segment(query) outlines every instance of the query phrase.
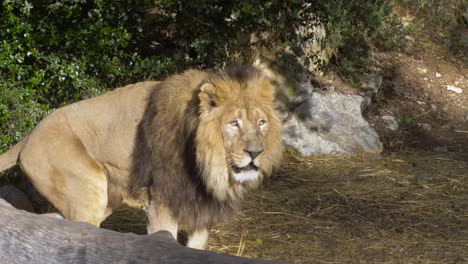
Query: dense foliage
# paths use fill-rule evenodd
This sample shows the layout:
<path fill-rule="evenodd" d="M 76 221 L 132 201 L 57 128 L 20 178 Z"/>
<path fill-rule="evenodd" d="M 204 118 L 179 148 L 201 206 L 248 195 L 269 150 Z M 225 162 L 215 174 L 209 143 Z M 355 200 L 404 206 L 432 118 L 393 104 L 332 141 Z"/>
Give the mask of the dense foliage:
<path fill-rule="evenodd" d="M 143 1 L 131 0 L 118 1 L 104 0 L 91 1 L 83 0 L 44 1 L 2 0 L 0 10 L 0 152 L 4 151 L 28 132 L 43 116 L 56 107 L 99 94 L 106 90 L 125 84 L 150 78 L 160 78 L 167 74 L 182 70 L 189 67 L 221 67 L 227 62 L 248 60 L 256 48 L 262 47 L 278 53 L 287 51 L 295 56 L 302 55 L 302 44 L 315 36 L 309 29 L 321 22 L 327 31 L 327 38 L 320 43 L 334 52 L 338 64 L 345 65 L 344 71 L 356 68 L 353 63 L 367 52 L 364 38 L 381 30 L 391 10 L 389 1 L 379 0 L 348 1 L 344 0 L 304 1 L 297 0 L 269 1 L 148 0 Z M 306 62 L 320 64 L 318 57 L 310 56 Z M 346 47 L 351 43 L 357 43 L 358 51 Z M 289 47 L 280 50 L 276 47 Z"/>

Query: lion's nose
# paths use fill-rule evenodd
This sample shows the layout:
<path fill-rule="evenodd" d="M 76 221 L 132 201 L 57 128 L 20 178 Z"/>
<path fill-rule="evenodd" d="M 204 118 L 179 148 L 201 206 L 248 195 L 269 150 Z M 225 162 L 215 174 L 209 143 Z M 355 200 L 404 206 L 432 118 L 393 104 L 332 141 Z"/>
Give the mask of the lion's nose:
<path fill-rule="evenodd" d="M 263 152 L 263 149 L 244 149 L 244 152 L 248 153 L 252 159 L 255 159 L 257 156 Z"/>

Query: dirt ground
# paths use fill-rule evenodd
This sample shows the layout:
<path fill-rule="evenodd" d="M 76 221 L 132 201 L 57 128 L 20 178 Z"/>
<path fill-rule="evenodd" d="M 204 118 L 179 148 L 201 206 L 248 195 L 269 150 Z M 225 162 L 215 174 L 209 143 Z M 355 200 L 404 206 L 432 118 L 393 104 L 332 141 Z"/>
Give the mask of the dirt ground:
<path fill-rule="evenodd" d="M 463 154 L 468 152 L 468 64 L 464 61 L 448 55 L 441 45 L 422 35 L 417 42 L 413 39 L 407 43 L 408 47 L 408 52 L 392 52 L 376 54 L 375 59 L 379 63 L 382 70 L 383 82 L 381 89 L 375 99 L 375 104 L 368 110 L 368 118 L 383 138 L 386 150 L 395 151 L 400 151 L 407 147 L 411 147 L 430 151 L 449 152 L 459 152 Z M 397 131 L 389 131 L 381 118 L 385 115 L 394 116 L 399 123 L 400 127 Z M 448 90 L 450 86 L 460 89 L 460 93 Z"/>
<path fill-rule="evenodd" d="M 209 248 L 213 250 L 255 257 L 282 259 L 297 263 L 460 263 L 468 261 L 467 175 L 468 163 L 447 155 L 435 155 L 428 153 L 422 158 L 420 153 L 409 153 L 404 155 L 384 157 L 374 156 L 336 157 L 318 157 L 306 160 L 289 157 L 279 175 L 267 183 L 264 189 L 249 198 L 245 209 L 238 223 L 220 227 L 214 231 Z"/>
<path fill-rule="evenodd" d="M 468 263 L 468 257 L 468 162 L 451 153 L 433 153 L 417 151 L 383 157 L 379 155 L 329 156 L 303 158 L 288 152 L 280 172 L 266 182 L 262 189 L 250 195 L 240 216 L 228 224 L 216 226 L 212 231 L 209 243 L 209 250 L 231 254 L 257 258 L 289 260 L 294 263 Z M 145 233 L 145 219 L 143 211 L 128 206 L 114 213 L 105 223 L 103 227 L 125 232 Z"/>

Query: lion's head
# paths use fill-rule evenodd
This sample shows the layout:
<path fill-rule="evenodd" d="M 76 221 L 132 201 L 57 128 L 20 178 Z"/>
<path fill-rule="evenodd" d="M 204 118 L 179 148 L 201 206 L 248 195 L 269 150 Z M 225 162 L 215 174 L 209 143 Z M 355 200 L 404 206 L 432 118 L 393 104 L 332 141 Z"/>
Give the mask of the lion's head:
<path fill-rule="evenodd" d="M 257 69 L 241 67 L 243 68 L 231 68 L 219 73 L 209 73 L 207 79 L 200 87 L 199 97 L 200 101 L 200 113 L 198 127 L 196 133 L 196 154 L 198 167 L 201 168 L 201 174 L 208 191 L 221 200 L 242 196 L 244 189 L 256 187 L 263 177 L 270 175 L 274 167 L 278 166 L 280 161 L 282 152 L 281 137 L 281 123 L 274 111 L 273 103 L 275 90 L 268 78 L 264 76 Z"/>

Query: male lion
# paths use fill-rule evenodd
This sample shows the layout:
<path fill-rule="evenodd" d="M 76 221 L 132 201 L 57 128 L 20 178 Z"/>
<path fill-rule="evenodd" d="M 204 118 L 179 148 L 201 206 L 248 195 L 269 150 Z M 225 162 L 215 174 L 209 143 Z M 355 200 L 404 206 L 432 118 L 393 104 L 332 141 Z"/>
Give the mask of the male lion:
<path fill-rule="evenodd" d="M 162 82 L 144 82 L 126 86 L 97 97 L 79 102 L 57 109 L 38 124 L 28 136 L 0 157 L 0 172 L 18 163 L 35 186 L 67 219 L 90 223 L 97 226 L 128 196 L 143 198 L 148 205 L 146 209 L 149 220 L 148 231 L 168 230 L 175 238 L 180 224 L 187 226 L 189 234 L 188 247 L 204 248 L 207 242 L 209 230 L 213 223 L 228 220 L 238 208 L 246 190 L 254 187 L 280 163 L 282 149 L 280 134 L 280 122 L 273 110 L 274 90 L 269 80 L 253 67 L 236 66 L 217 73 L 192 70 L 168 78 Z"/>

